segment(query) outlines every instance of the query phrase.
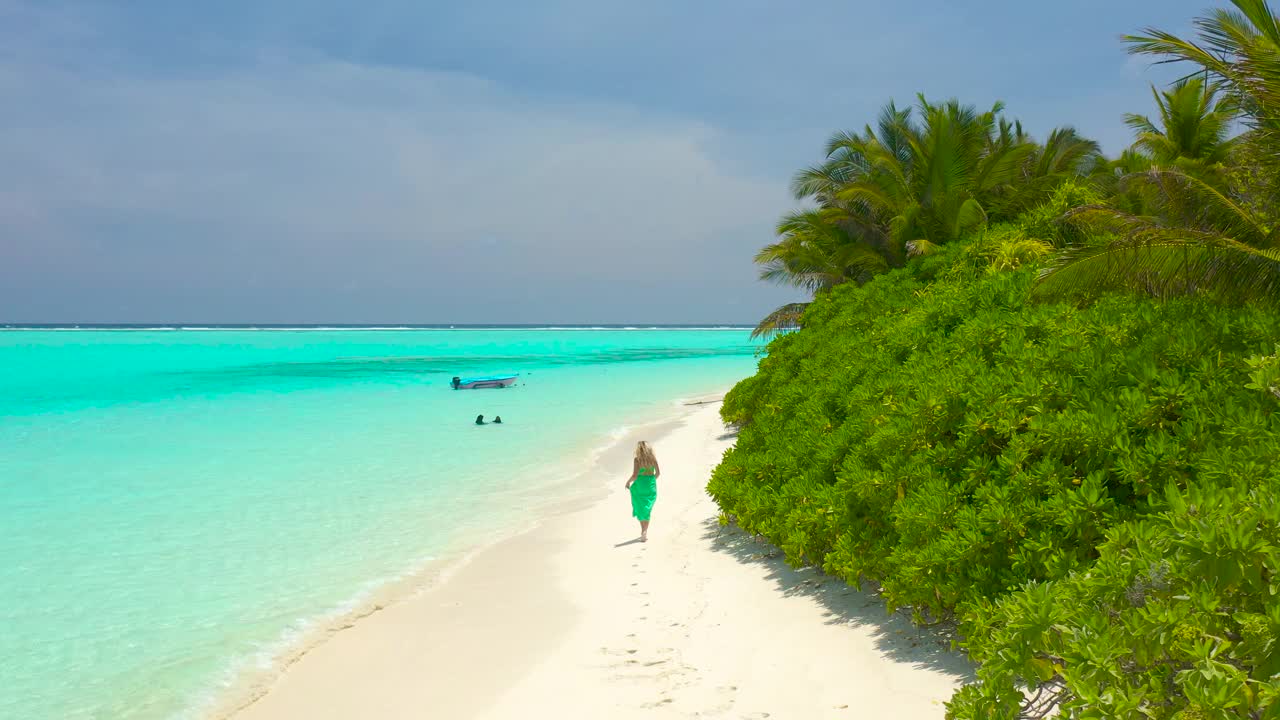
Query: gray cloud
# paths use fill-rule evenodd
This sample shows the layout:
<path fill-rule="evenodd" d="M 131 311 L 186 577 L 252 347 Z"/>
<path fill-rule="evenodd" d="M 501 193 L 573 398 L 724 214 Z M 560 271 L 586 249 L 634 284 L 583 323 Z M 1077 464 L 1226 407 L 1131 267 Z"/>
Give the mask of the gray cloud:
<path fill-rule="evenodd" d="M 0 92 L 15 112 L 0 135 L 0 225 L 9 246 L 0 275 L 0 299 L 6 320 L 443 321 L 747 321 L 791 294 L 758 285 L 749 261 L 779 213 L 791 204 L 782 181 L 727 172 L 709 149 L 726 141 L 722 130 L 681 119 L 645 115 L 627 107 L 585 103 L 537 104 L 473 76 L 279 58 L 230 72 L 179 78 L 75 71 L 9 61 L 0 67 Z"/>

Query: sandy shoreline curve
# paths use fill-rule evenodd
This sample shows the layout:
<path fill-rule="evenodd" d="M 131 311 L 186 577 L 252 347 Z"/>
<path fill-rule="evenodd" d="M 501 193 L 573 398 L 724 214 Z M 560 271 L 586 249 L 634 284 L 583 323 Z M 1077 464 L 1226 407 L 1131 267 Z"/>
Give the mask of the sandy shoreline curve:
<path fill-rule="evenodd" d="M 579 480 L 587 492 L 530 529 L 480 550 L 439 581 L 356 618 L 286 663 L 266 688 L 217 708 L 211 717 L 250 720 L 369 718 L 525 719 L 530 718 L 943 718 L 943 704 L 957 684 L 972 675 L 970 665 L 937 637 L 884 610 L 881 600 L 812 571 L 787 568 L 773 547 L 717 523 L 717 508 L 703 490 L 711 470 L 734 439 L 718 419 L 719 403 L 686 404 L 679 423 L 645 427 L 664 467 L 649 543 L 641 544 L 624 487 L 634 437 L 628 436 L 598 456 L 594 467 Z"/>

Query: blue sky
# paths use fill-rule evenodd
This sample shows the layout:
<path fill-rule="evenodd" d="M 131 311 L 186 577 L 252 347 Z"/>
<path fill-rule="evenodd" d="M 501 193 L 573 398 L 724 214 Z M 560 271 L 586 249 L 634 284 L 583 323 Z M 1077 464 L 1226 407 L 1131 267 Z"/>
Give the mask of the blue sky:
<path fill-rule="evenodd" d="M 622 2 L 590 0 L 435 2 L 427 0 L 221 0 L 217 2 L 0 0 L 0 322 L 750 322 L 796 293 L 757 282 L 750 257 L 769 240 L 777 217 L 795 205 L 786 188 L 793 171 L 818 160 L 823 140 L 835 129 L 862 127 L 889 98 L 908 103 L 917 92 L 987 105 L 998 99 L 1035 134 L 1071 124 L 1115 153 L 1129 141 L 1122 113 L 1151 111 L 1148 83 L 1167 81 L 1170 71 L 1127 56 L 1118 36 L 1150 25 L 1184 33 L 1210 0 L 916 2 L 910 6 L 854 0 L 791 3 L 739 0 Z"/>

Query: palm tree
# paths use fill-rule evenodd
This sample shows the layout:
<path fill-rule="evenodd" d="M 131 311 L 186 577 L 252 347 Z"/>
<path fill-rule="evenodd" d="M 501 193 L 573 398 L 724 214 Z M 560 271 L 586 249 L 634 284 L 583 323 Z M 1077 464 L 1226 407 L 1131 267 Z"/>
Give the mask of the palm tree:
<path fill-rule="evenodd" d="M 867 203 L 842 199 L 839 195 L 844 185 L 866 169 L 859 147 L 861 136 L 842 132 L 833 136 L 827 146 L 827 160 L 823 164 L 803 170 L 793 179 L 792 190 L 797 199 L 815 202 L 818 209 L 796 212 L 784 217 L 776 229 L 781 240 L 762 249 L 754 260 L 762 266 L 761 280 L 803 288 L 816 295 L 845 282 L 865 282 L 876 273 L 903 264 L 906 254 L 893 243 L 888 233 L 886 219 L 879 216 Z M 768 337 L 780 331 L 797 328 L 808 302 L 784 304 L 764 318 L 753 331 L 752 337 Z M 879 131 L 889 144 L 905 153 L 906 141 L 901 131 L 910 114 L 910 110 L 898 110 L 891 101 L 882 111 L 878 123 Z M 868 128 L 867 135 L 875 134 Z"/>
<path fill-rule="evenodd" d="M 1017 179 L 988 202 L 989 212 L 993 219 L 1012 219 L 1046 200 L 1066 178 L 1090 176 L 1106 163 L 1097 142 L 1080 136 L 1074 128 L 1067 126 L 1053 129 L 1042 145 L 1035 145 L 1025 161 Z M 1021 142 L 1030 142 L 1018 126 L 1017 132 L 1021 137 Z"/>
<path fill-rule="evenodd" d="M 849 231 L 848 215 L 835 207 L 789 214 L 778 224 L 777 233 L 783 239 L 764 248 L 757 254 L 755 261 L 762 266 L 761 279 L 805 289 L 816 293 L 850 280 L 865 281 L 873 274 L 889 268 L 888 260 L 869 243 L 857 242 Z"/>
<path fill-rule="evenodd" d="M 1074 128 L 1068 126 L 1054 129 L 1049 135 L 1043 146 L 1038 147 L 1031 157 L 1033 161 L 1026 176 L 1032 179 L 1088 174 L 1101 159 L 1101 152 L 1098 143 L 1080 136 Z"/>
<path fill-rule="evenodd" d="M 1153 87 L 1152 93 L 1159 111 L 1159 127 L 1145 115 L 1129 114 L 1125 116 L 1126 124 L 1136 132 L 1135 148 L 1147 152 L 1156 163 L 1165 166 L 1178 166 L 1191 173 L 1226 162 L 1232 149 L 1230 127 L 1235 115 L 1234 103 L 1228 98 L 1218 98 L 1219 87 L 1206 83 L 1201 77 L 1191 77 L 1175 83 L 1171 89 L 1162 92 Z"/>
<path fill-rule="evenodd" d="M 1113 233 L 1117 239 L 1106 246 L 1074 249 L 1041 274 L 1040 289 L 1053 293 L 1086 292 L 1115 288 L 1136 289 L 1159 297 L 1196 293 L 1231 301 L 1259 299 L 1280 305 L 1280 228 L 1274 218 L 1272 191 L 1280 177 L 1280 25 L 1266 0 L 1232 0 L 1238 11 L 1217 10 L 1197 20 L 1198 41 L 1189 41 L 1156 29 L 1128 38 L 1131 53 L 1157 56 L 1161 62 L 1194 62 L 1208 77 L 1204 80 L 1188 78 L 1157 97 L 1162 128 L 1139 116 L 1129 116 L 1130 125 L 1138 131 L 1137 147 L 1149 157 L 1153 167 L 1119 177 L 1114 186 L 1128 202 L 1080 208 L 1069 216 Z M 1238 111 L 1249 130 L 1240 140 L 1227 137 L 1228 121 Z M 1244 171 L 1225 167 L 1227 159 L 1251 169 Z M 1227 94 L 1224 102 L 1216 99 L 1218 91 Z"/>
<path fill-rule="evenodd" d="M 883 122 L 880 135 L 868 128 L 862 137 L 850 136 L 840 141 L 840 149 L 854 172 L 836 189 L 834 196 L 840 203 L 865 205 L 876 215 L 887 219 L 889 233 L 894 249 L 909 256 L 928 253 L 938 245 L 949 242 L 989 222 L 985 203 L 995 199 L 1017 179 L 1020 170 L 1036 146 L 1017 129 L 999 121 L 1000 104 L 984 113 L 953 100 L 935 105 L 920 97 L 918 107 L 920 121 L 891 107 L 881 117 L 893 121 L 887 128 Z"/>
<path fill-rule="evenodd" d="M 1225 90 L 1234 105 L 1238 107 L 1247 125 L 1256 133 L 1255 140 L 1267 147 L 1267 161 L 1276 162 L 1280 157 L 1280 77 L 1280 23 L 1267 0 L 1231 0 L 1237 10 L 1217 9 L 1197 19 L 1198 41 L 1186 40 L 1167 32 L 1150 27 L 1143 35 L 1125 36 L 1131 53 L 1156 56 L 1162 64 L 1184 62 L 1197 66 Z"/>
<path fill-rule="evenodd" d="M 899 109 L 892 101 L 882 109 L 874 128 L 868 125 L 861 133 L 839 132 L 828 141 L 826 162 L 798 173 L 791 186 L 797 199 L 815 203 L 816 209 L 787 216 L 778 227 L 779 240 L 756 255 L 764 280 L 801 287 L 818 294 L 847 281 L 860 283 L 985 225 L 991 219 L 1011 217 L 1048 194 L 1065 176 L 1087 172 L 1099 157 L 1097 144 L 1082 138 L 1068 127 L 1053 131 L 1044 146 L 1037 145 L 1018 124 L 1002 118 L 1000 103 L 984 113 L 953 100 L 937 105 L 921 97 L 915 109 Z M 757 336 L 796 326 L 806 303 L 793 303 L 778 309 L 756 328 Z"/>
<path fill-rule="evenodd" d="M 1189 41 L 1156 29 L 1148 29 L 1144 35 L 1126 37 L 1132 53 L 1157 56 L 1164 63 L 1188 63 L 1199 67 L 1208 79 L 1220 85 L 1234 106 L 1247 131 L 1234 143 L 1237 156 L 1235 191 L 1243 198 L 1248 198 L 1259 207 L 1280 205 L 1280 23 L 1267 0 L 1232 0 L 1235 10 L 1218 9 L 1196 20 L 1199 42 Z"/>
<path fill-rule="evenodd" d="M 866 235 L 858 234 L 863 228 L 848 211 L 835 207 L 795 212 L 784 217 L 777 229 L 780 240 L 763 248 L 754 259 L 762 267 L 760 279 L 804 289 L 815 295 L 845 282 L 864 282 L 877 273 L 888 269 L 889 261 L 872 242 L 859 241 L 859 237 L 876 236 L 868 226 Z M 753 337 L 768 336 L 780 331 L 797 327 L 799 318 L 809 303 L 790 303 L 777 309 L 763 320 L 753 332 Z"/>

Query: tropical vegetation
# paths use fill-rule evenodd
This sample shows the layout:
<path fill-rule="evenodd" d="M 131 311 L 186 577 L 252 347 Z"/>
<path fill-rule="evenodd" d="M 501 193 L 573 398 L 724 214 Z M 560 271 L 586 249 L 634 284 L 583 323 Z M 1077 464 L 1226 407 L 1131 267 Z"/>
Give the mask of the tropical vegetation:
<path fill-rule="evenodd" d="M 1058 128 L 1038 142 L 998 105 L 988 110 L 920 97 L 910 109 L 889 103 L 871 126 L 832 136 L 823 163 L 797 173 L 792 189 L 805 207 L 778 223 L 778 240 L 758 253 L 763 278 L 811 291 L 812 302 L 783 306 L 756 330 L 774 336 L 756 374 L 732 389 L 721 413 L 740 433 L 708 484 L 725 520 L 777 543 L 789 560 L 877 590 L 890 608 L 908 608 L 919 622 L 953 624 L 959 646 L 978 664 L 977 677 L 947 704 L 950 718 L 1280 718 L 1280 191 L 1280 23 L 1266 0 L 1236 0 L 1197 19 L 1192 39 L 1152 28 L 1125 39 L 1131 52 L 1186 69 L 1179 82 L 1152 89 L 1153 113 L 1122 116 L 1134 133 L 1132 146 L 1113 158 L 1072 128 Z"/>

